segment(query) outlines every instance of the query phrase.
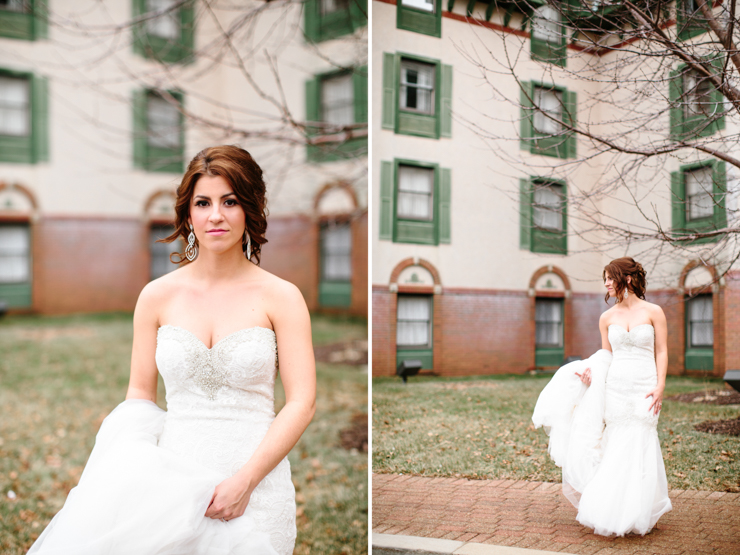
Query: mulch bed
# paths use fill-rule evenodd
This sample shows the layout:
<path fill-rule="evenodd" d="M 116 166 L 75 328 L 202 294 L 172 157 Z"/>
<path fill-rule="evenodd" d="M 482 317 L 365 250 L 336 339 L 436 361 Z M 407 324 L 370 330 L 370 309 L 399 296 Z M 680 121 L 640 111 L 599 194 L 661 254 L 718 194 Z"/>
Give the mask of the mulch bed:
<path fill-rule="evenodd" d="M 368 417 L 367 413 L 356 413 L 352 418 L 352 423 L 349 427 L 345 428 L 340 431 L 340 441 L 343 448 L 349 450 L 353 448 L 363 452 L 368 452 Z"/>
<path fill-rule="evenodd" d="M 740 436 L 740 418 L 732 420 L 707 421 L 696 425 L 695 428 L 697 431 L 716 434 L 721 434 L 735 436 Z"/>
<path fill-rule="evenodd" d="M 698 403 L 720 405 L 740 404 L 740 393 L 736 391 L 724 389 L 726 390 L 715 390 L 694 392 L 676 395 L 664 398 L 664 400 L 676 401 L 690 403 Z"/>
<path fill-rule="evenodd" d="M 314 352 L 316 360 L 320 362 L 340 364 L 359 365 L 368 365 L 368 343 L 365 339 L 352 341 L 316 346 Z"/>

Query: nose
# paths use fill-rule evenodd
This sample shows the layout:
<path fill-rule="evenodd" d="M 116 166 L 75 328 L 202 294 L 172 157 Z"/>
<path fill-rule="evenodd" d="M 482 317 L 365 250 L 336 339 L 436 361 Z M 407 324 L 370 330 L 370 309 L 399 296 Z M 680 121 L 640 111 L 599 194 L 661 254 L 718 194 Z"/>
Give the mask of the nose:
<path fill-rule="evenodd" d="M 223 218 L 222 214 L 220 212 L 220 208 L 217 203 L 214 203 L 210 214 L 208 219 L 212 222 L 218 222 L 222 220 Z"/>

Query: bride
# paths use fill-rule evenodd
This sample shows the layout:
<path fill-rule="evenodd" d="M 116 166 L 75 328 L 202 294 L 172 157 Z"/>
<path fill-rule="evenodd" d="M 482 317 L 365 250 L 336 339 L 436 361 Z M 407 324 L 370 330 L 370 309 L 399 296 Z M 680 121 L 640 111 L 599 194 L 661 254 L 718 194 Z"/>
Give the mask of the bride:
<path fill-rule="evenodd" d="M 539 396 L 532 419 L 536 427 L 544 426 L 550 437 L 548 452 L 563 472 L 563 492 L 578 510 L 577 521 L 602 535 L 646 534 L 654 527 L 661 515 L 673 509 L 668 494 L 667 481 L 656 428 L 661 407 L 668 363 L 666 318 L 660 307 L 644 300 L 647 274 L 640 264 L 628 257 L 612 260 L 604 269 L 603 278 L 607 293 L 604 299 L 615 298 L 617 303 L 601 315 L 599 325 L 603 347 L 587 360 L 570 363 L 560 368 Z"/>
<path fill-rule="evenodd" d="M 309 424 L 315 409 L 315 367 L 308 310 L 298 288 L 258 267 L 266 228 L 265 187 L 261 170 L 247 151 L 233 145 L 207 148 L 193 158 L 176 193 L 176 231 L 167 241 L 183 236 L 189 242 L 181 268 L 148 284 L 141 293 L 134 314 L 134 332 L 130 380 L 126 399 L 105 419 L 78 486 L 71 491 L 64 506 L 29 551 L 30 555 L 164 554 L 168 555 L 291 554 L 295 543 L 295 493 L 286 456 Z M 287 402 L 276 417 L 273 409 L 278 357 Z M 158 372 L 162 375 L 166 388 L 167 412 L 155 406 Z"/>

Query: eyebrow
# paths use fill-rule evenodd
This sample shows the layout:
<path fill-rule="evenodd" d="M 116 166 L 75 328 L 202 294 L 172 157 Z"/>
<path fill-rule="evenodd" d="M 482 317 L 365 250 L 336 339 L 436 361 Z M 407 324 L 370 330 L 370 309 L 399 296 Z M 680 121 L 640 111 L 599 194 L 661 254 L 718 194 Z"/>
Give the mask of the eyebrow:
<path fill-rule="evenodd" d="M 195 195 L 194 199 L 195 198 L 202 198 L 207 200 L 211 200 L 210 197 L 209 197 L 205 195 Z M 220 198 L 223 199 L 230 196 L 234 195 L 235 197 L 235 193 L 233 191 L 229 193 L 221 196 Z"/>

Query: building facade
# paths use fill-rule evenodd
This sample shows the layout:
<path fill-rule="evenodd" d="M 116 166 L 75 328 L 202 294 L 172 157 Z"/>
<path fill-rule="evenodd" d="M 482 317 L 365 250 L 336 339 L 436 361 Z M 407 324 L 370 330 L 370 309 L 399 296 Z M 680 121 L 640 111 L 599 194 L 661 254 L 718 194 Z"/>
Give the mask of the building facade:
<path fill-rule="evenodd" d="M 713 89 L 699 90 L 690 73 L 673 66 L 672 81 L 655 85 L 655 96 L 641 100 L 628 97 L 631 90 L 613 92 L 611 105 L 603 101 L 609 79 L 582 78 L 621 70 L 628 81 L 631 67 L 619 49 L 590 53 L 560 30 L 559 13 L 545 3 L 475 2 L 428 0 L 374 0 L 373 5 L 373 232 L 372 236 L 373 376 L 392 376 L 403 360 L 421 360 L 424 369 L 440 375 L 515 373 L 559 367 L 567 357 L 588 357 L 602 346 L 597 319 L 607 307 L 601 269 L 612 259 L 628 254 L 643 262 L 648 272 L 647 300 L 662 305 L 669 327 L 669 374 L 723 375 L 727 369 L 740 368 L 740 266 L 728 262 L 732 254 L 713 247 L 719 237 L 683 244 L 664 257 L 657 241 L 636 246 L 610 237 L 609 226 L 626 231 L 646 228 L 645 210 L 665 230 L 721 229 L 737 219 L 738 174 L 730 165 L 696 152 L 679 152 L 639 168 L 640 182 L 620 185 L 617 167 L 591 140 L 563 131 L 561 122 L 582 124 L 590 130 L 609 125 L 662 99 L 659 116 L 646 126 L 643 137 L 677 137 L 689 131 L 717 141 L 738 136 L 738 120 L 730 114 L 709 118 L 696 98 L 722 103 Z M 701 40 L 700 31 L 679 20 L 681 40 Z"/>
<path fill-rule="evenodd" d="M 159 0 L 121 0 L 103 3 L 65 0 L 7 2 L 0 6 L 0 304 L 9 311 L 52 314 L 133 309 L 140 290 L 148 281 L 176 268 L 168 258 L 183 245 L 156 243 L 173 230 L 175 192 L 187 164 L 200 149 L 217 144 L 238 144 L 251 152 L 264 171 L 268 193 L 268 244 L 263 248 L 262 267 L 298 285 L 311 310 L 367 315 L 367 12 L 363 1 L 311 0 L 303 4 L 246 2 L 242 3 Z"/>

